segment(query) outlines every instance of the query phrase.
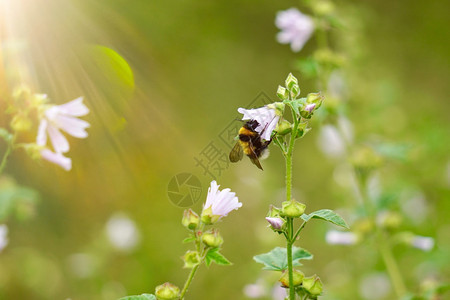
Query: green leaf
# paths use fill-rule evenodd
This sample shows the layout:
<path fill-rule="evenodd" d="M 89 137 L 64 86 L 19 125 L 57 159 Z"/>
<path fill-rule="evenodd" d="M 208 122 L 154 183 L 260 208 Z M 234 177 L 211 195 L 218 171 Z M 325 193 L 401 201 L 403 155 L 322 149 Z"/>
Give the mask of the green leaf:
<path fill-rule="evenodd" d="M 207 253 L 205 257 L 205 262 L 206 266 L 210 266 L 212 262 L 214 262 L 219 265 L 231 265 L 232 263 L 225 258 L 220 252 L 219 254 L 219 248 L 211 248 Z"/>
<path fill-rule="evenodd" d="M 192 237 L 188 237 L 183 240 L 182 243 L 189 243 L 196 240 L 196 238 L 191 236 Z"/>
<path fill-rule="evenodd" d="M 279 271 L 283 271 L 288 268 L 287 257 L 287 248 L 276 247 L 271 251 L 267 253 L 254 256 L 253 258 L 255 261 L 264 265 L 263 270 Z M 293 247 L 292 260 L 293 258 L 293 266 L 299 266 L 303 265 L 299 262 L 302 259 L 312 259 L 313 255 L 306 250 L 298 247 Z"/>
<path fill-rule="evenodd" d="M 118 300 L 157 300 L 156 296 L 155 296 L 152 294 L 142 294 L 140 295 L 136 295 L 123 297 Z"/>
<path fill-rule="evenodd" d="M 310 213 L 312 214 L 304 214 L 300 217 L 307 223 L 310 219 L 315 218 L 324 220 L 332 223 L 339 226 L 349 229 L 348 225 L 346 223 L 343 219 L 342 217 L 341 217 L 333 211 L 328 209 L 323 209 Z"/>

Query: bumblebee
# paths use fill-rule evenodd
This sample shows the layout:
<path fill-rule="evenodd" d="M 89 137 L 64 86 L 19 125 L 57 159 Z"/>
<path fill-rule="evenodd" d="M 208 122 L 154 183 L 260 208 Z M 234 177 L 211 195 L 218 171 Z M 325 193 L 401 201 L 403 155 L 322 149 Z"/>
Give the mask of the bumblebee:
<path fill-rule="evenodd" d="M 260 124 L 255 120 L 250 120 L 245 123 L 239 130 L 239 140 L 230 152 L 229 157 L 230 161 L 234 163 L 240 161 L 243 157 L 244 152 L 250 159 L 250 161 L 260 169 L 263 170 L 259 160 L 268 150 L 267 148 L 271 141 L 272 140 L 266 141 L 260 137 L 265 128 L 260 134 L 255 130 Z"/>

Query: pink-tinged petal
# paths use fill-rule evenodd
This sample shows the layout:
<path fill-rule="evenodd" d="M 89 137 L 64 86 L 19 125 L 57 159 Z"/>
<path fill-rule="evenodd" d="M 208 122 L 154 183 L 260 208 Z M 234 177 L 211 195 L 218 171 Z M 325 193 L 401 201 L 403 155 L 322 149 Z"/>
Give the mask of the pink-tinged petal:
<path fill-rule="evenodd" d="M 37 145 L 41 146 L 45 146 L 47 142 L 47 131 L 48 121 L 44 119 L 42 119 L 39 126 L 36 141 Z"/>
<path fill-rule="evenodd" d="M 204 209 L 211 207 L 218 191 L 219 186 L 215 180 L 213 180 L 210 185 L 210 186 L 208 190 L 207 199 L 204 206 Z"/>
<path fill-rule="evenodd" d="M 204 211 L 210 207 L 211 207 L 212 215 L 219 216 L 219 219 L 223 217 L 229 215 L 227 214 L 233 210 L 236 210 L 243 205 L 239 203 L 237 197 L 235 197 L 235 193 L 231 192 L 230 189 L 225 189 L 221 191 L 218 190 L 219 185 L 217 185 L 216 181 L 212 181 L 208 193 L 206 202 L 204 206 Z"/>
<path fill-rule="evenodd" d="M 85 106 L 82 102 L 84 97 L 80 97 L 76 99 L 64 104 L 56 106 L 61 113 L 67 115 L 74 116 L 76 117 L 83 116 L 89 113 L 89 110 L 87 106 Z"/>
<path fill-rule="evenodd" d="M 89 135 L 88 134 L 85 130 L 86 128 L 91 127 L 89 123 L 83 120 L 68 116 L 58 115 L 55 119 L 54 121 L 56 126 L 71 135 L 78 138 L 85 138 Z"/>
<path fill-rule="evenodd" d="M 66 157 L 60 153 L 55 153 L 51 151 L 48 149 L 44 149 L 40 152 L 42 158 L 48 161 L 58 165 L 62 167 L 63 169 L 67 171 L 71 170 L 72 166 L 72 162 L 71 159 Z"/>
<path fill-rule="evenodd" d="M 276 230 L 280 230 L 284 224 L 286 222 L 283 219 L 275 217 L 266 217 L 265 219 L 268 221 L 272 228 Z"/>
<path fill-rule="evenodd" d="M 49 135 L 49 137 L 55 151 L 55 152 L 59 153 L 63 153 L 68 152 L 70 148 L 69 144 L 67 140 L 61 132 L 55 127 L 51 125 L 47 126 L 47 131 Z"/>

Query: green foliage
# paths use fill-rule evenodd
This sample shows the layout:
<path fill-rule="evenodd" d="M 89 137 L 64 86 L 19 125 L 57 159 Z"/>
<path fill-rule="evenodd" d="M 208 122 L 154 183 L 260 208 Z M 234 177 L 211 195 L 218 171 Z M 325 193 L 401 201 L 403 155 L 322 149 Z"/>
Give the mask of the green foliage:
<path fill-rule="evenodd" d="M 304 214 L 300 217 L 306 222 L 307 222 L 312 219 L 315 218 L 324 220 L 339 226 L 349 229 L 348 225 L 346 223 L 343 219 L 342 217 L 341 217 L 333 211 L 328 209 L 323 209 L 311 213 L 309 214 Z"/>
<path fill-rule="evenodd" d="M 209 249 L 205 257 L 205 262 L 206 266 L 210 266 L 212 262 L 214 262 L 219 265 L 229 265 L 233 264 L 220 253 L 219 252 L 220 249 L 218 248 L 212 248 L 210 249 Z"/>
<path fill-rule="evenodd" d="M 271 251 L 267 253 L 254 256 L 253 258 L 255 261 L 264 265 L 263 270 L 279 271 L 283 271 L 288 268 L 287 255 L 287 248 L 276 247 Z M 301 266 L 300 260 L 305 259 L 309 260 L 313 258 L 313 255 L 306 250 L 302 248 L 297 247 L 293 247 L 292 253 L 293 259 L 293 266 Z"/>

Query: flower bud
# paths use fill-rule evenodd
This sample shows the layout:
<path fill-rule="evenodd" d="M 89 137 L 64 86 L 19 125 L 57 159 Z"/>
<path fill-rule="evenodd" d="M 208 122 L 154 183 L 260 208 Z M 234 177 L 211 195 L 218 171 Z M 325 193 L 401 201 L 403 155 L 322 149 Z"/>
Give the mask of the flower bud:
<path fill-rule="evenodd" d="M 382 162 L 382 158 L 371 148 L 366 146 L 363 146 L 356 149 L 353 153 L 351 158 L 351 162 L 354 166 L 360 176 L 367 178 L 368 174 L 374 169 L 380 166 Z"/>
<path fill-rule="evenodd" d="M 206 232 L 204 233 L 201 238 L 203 243 L 207 246 L 210 247 L 214 248 L 218 247 L 223 244 L 223 239 L 219 233 L 218 230 L 214 229 L 210 230 L 212 231 Z"/>
<path fill-rule="evenodd" d="M 300 88 L 298 84 L 294 84 L 291 89 L 290 92 L 291 98 L 295 99 L 296 97 L 300 95 Z"/>
<path fill-rule="evenodd" d="M 316 296 L 320 295 L 322 293 L 323 289 L 323 285 L 320 279 L 317 275 L 312 275 L 314 276 L 302 278 L 304 279 L 303 280 L 302 285 L 304 289 L 308 291 L 311 295 Z"/>
<path fill-rule="evenodd" d="M 267 214 L 267 217 L 279 217 L 281 212 L 281 209 L 278 208 L 272 205 L 270 205 L 269 208 L 269 210 Z"/>
<path fill-rule="evenodd" d="M 289 92 L 285 87 L 279 86 L 278 87 L 277 92 L 277 96 L 282 100 L 287 100 L 289 96 Z"/>
<path fill-rule="evenodd" d="M 196 251 L 194 251 L 188 250 L 182 258 L 184 262 L 184 268 L 189 268 L 189 269 L 193 268 L 198 265 L 201 261 L 201 259 L 199 253 Z"/>
<path fill-rule="evenodd" d="M 282 206 L 281 215 L 289 217 L 294 218 L 300 217 L 304 212 L 306 207 L 306 205 L 301 203 L 294 200 L 290 201 L 283 201 Z"/>
<path fill-rule="evenodd" d="M 317 93 L 309 93 L 306 98 L 306 103 L 309 104 L 315 104 L 314 110 L 315 108 L 316 110 L 321 106 L 324 99 L 324 96 L 319 92 Z"/>
<path fill-rule="evenodd" d="M 335 10 L 335 7 L 333 3 L 327 0 L 321 0 L 317 1 L 314 1 L 312 4 L 312 9 L 316 14 L 320 16 L 324 16 L 332 14 Z"/>
<path fill-rule="evenodd" d="M 293 271 L 293 284 L 295 286 L 293 287 L 301 285 L 304 277 L 304 274 L 300 271 L 295 269 Z M 279 280 L 284 288 L 289 288 L 289 273 L 288 271 L 284 271 L 281 278 Z"/>
<path fill-rule="evenodd" d="M 384 211 L 379 214 L 378 214 L 376 219 L 377 223 L 377 224 L 386 229 L 391 230 L 396 229 L 401 226 L 402 221 L 402 217 L 398 212 L 390 211 Z"/>
<path fill-rule="evenodd" d="M 191 209 L 189 209 L 184 211 L 182 221 L 182 225 L 189 229 L 190 230 L 194 230 L 198 227 L 200 220 L 199 216 Z"/>
<path fill-rule="evenodd" d="M 275 110 L 276 115 L 281 116 L 279 117 L 283 116 L 284 111 L 285 107 L 285 104 L 282 102 L 275 102 L 270 104 L 269 105 L 268 103 L 267 108 Z"/>
<path fill-rule="evenodd" d="M 289 74 L 285 82 L 285 84 L 288 90 L 290 90 L 292 89 L 294 85 L 298 85 L 298 81 L 296 77 L 291 74 L 293 73 L 289 73 Z"/>
<path fill-rule="evenodd" d="M 180 293 L 180 289 L 176 286 L 168 282 L 165 283 L 156 287 L 155 292 L 156 298 L 159 300 L 173 300 L 178 299 Z"/>
<path fill-rule="evenodd" d="M 43 147 L 38 145 L 35 143 L 27 143 L 29 144 L 24 144 L 24 146 L 23 147 L 26 152 L 32 159 L 37 160 L 42 158 L 41 151 L 43 148 Z"/>
<path fill-rule="evenodd" d="M 300 113 L 301 116 L 306 119 L 310 119 L 314 110 L 316 106 L 315 102 L 310 104 L 305 105 Z"/>
<path fill-rule="evenodd" d="M 27 131 L 31 129 L 32 123 L 28 116 L 27 115 L 23 113 L 19 113 L 14 116 L 10 124 L 11 128 L 15 131 L 17 132 L 20 131 Z"/>
<path fill-rule="evenodd" d="M 276 232 L 281 232 L 283 231 L 284 223 L 285 225 L 285 220 L 281 218 L 277 217 L 267 217 L 265 218 L 269 223 L 271 228 Z"/>
<path fill-rule="evenodd" d="M 286 120 L 282 120 L 277 126 L 275 130 L 276 131 L 278 135 L 285 135 L 291 132 L 292 128 L 292 124 Z"/>
<path fill-rule="evenodd" d="M 307 127 L 308 124 L 306 123 L 300 123 L 297 129 L 297 131 L 296 138 L 300 138 L 304 136 L 305 134 L 311 130 L 312 129 Z"/>

